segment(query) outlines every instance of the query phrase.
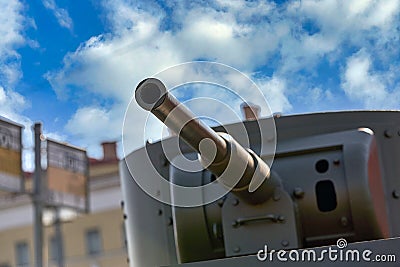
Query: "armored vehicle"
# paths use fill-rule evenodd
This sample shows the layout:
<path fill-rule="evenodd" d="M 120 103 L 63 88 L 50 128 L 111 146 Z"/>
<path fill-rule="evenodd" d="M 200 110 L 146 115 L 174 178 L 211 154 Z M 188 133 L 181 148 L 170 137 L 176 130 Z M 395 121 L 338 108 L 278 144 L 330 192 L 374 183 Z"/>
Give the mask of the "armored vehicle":
<path fill-rule="evenodd" d="M 141 107 L 151 112 L 177 134 L 161 142 L 147 143 L 144 147 L 129 154 L 120 162 L 124 203 L 125 225 L 127 229 L 130 266 L 272 266 L 284 264 L 297 259 L 272 260 L 267 253 L 296 250 L 295 256 L 307 249 L 318 255 L 329 246 L 338 250 L 352 249 L 360 251 L 368 249 L 375 253 L 392 254 L 399 257 L 400 235 L 400 111 L 348 111 L 285 116 L 275 116 L 276 140 L 272 156 L 268 147 L 273 140 L 268 127 L 263 127 L 272 118 L 262 118 L 210 128 L 199 120 L 183 105 L 171 95 L 160 80 L 150 77 L 139 84 L 135 93 L 136 100 Z M 175 167 L 181 153 L 188 162 L 198 160 L 204 168 L 193 171 Z M 344 263 L 344 259 L 328 262 L 328 258 L 317 257 L 308 261 L 323 261 L 327 265 Z M 370 256 L 350 264 L 364 266 L 366 261 L 374 261 Z M 166 155 L 166 151 L 171 144 L 178 144 L 179 149 Z M 394 258 L 385 266 L 396 266 Z M 143 181 L 151 181 L 151 186 L 143 186 Z M 243 126 L 247 137 L 238 129 Z M 150 161 L 152 169 L 146 167 Z M 185 191 L 181 188 L 197 189 Z M 213 185 L 211 190 L 205 185 Z"/>

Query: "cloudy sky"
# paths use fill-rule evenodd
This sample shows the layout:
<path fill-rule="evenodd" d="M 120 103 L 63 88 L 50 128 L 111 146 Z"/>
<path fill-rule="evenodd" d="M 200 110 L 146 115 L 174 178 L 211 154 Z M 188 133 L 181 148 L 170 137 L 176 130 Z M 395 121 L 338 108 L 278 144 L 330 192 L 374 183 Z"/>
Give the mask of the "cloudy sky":
<path fill-rule="evenodd" d="M 42 121 L 45 135 L 87 148 L 90 156 L 101 157 L 100 141 L 109 140 L 120 140 L 124 115 L 135 87 L 139 81 L 170 66 L 194 60 L 216 61 L 233 67 L 249 76 L 259 86 L 274 112 L 286 114 L 353 109 L 400 109 L 400 2 L 396 0 L 337 0 L 271 1 L 217 0 L 203 1 L 120 0 L 106 1 L 84 0 L 80 1 L 66 0 L 0 0 L 0 115 L 25 125 L 24 142 L 27 163 L 32 144 L 30 128 L 35 121 Z M 145 113 L 134 108 L 137 121 L 143 121 Z M 140 146 L 144 140 L 137 140 L 136 146 Z"/>

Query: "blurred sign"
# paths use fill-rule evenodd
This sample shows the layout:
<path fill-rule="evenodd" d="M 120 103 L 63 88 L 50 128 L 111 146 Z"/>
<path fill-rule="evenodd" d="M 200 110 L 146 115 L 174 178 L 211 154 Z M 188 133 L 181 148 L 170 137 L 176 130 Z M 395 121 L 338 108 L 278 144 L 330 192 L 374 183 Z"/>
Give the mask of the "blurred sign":
<path fill-rule="evenodd" d="M 5 120 L 0 120 L 0 189 L 5 191 L 18 192 L 22 191 L 22 187 L 23 183 L 22 177 L 21 144 L 21 134 L 22 126 Z"/>
<path fill-rule="evenodd" d="M 47 183 L 46 204 L 53 206 L 61 206 L 68 207 L 82 211 L 88 211 L 88 158 L 85 150 L 51 140 L 47 140 L 47 169 L 46 173 Z"/>

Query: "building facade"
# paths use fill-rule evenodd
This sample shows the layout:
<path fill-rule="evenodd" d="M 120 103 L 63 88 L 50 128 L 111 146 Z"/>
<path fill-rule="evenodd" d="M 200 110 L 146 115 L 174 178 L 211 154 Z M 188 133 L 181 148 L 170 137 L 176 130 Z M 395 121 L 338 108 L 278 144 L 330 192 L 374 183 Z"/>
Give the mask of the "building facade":
<path fill-rule="evenodd" d="M 103 143 L 104 158 L 102 160 L 90 159 L 89 175 L 90 179 L 89 187 L 90 193 L 89 203 L 90 209 L 89 213 L 74 215 L 61 224 L 64 261 L 64 266 L 73 267 L 128 267 L 127 253 L 123 215 L 121 208 L 122 198 L 115 142 Z M 0 194 L 0 267 L 23 267 L 34 266 L 34 247 L 33 216 L 34 210 L 30 195 L 18 195 Z M 43 265 L 48 267 L 57 266 L 58 253 L 57 242 L 53 225 L 43 225 Z M 31 179 L 29 179 L 32 175 L 27 174 L 26 188 L 30 188 Z M 47 210 L 44 215 L 51 215 L 51 211 Z"/>

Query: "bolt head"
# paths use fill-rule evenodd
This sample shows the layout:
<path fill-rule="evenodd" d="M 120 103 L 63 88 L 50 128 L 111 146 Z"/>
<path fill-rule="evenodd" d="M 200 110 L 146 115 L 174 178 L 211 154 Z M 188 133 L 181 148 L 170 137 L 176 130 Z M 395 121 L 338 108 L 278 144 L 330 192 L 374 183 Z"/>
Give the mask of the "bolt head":
<path fill-rule="evenodd" d="M 281 195 L 280 190 L 276 189 L 274 190 L 273 199 L 275 201 L 279 201 L 281 199 Z"/>
<path fill-rule="evenodd" d="M 232 202 L 233 207 L 234 206 L 237 206 L 239 204 L 239 200 L 238 199 L 234 199 Z"/>
<path fill-rule="evenodd" d="M 344 217 L 341 217 L 340 222 L 343 227 L 349 226 L 348 225 L 348 218 L 346 216 L 342 216 Z"/>
<path fill-rule="evenodd" d="M 240 252 L 240 248 L 241 247 L 237 246 L 235 247 L 234 247 L 233 251 L 236 253 Z"/>
<path fill-rule="evenodd" d="M 393 137 L 393 132 L 392 131 L 387 129 L 386 131 L 385 129 L 384 135 L 386 138 L 390 138 Z"/>
<path fill-rule="evenodd" d="M 284 222 L 285 221 L 285 217 L 283 215 L 279 215 L 278 218 L 279 223 L 280 222 Z"/>
<path fill-rule="evenodd" d="M 170 216 L 167 220 L 167 226 L 172 226 L 173 224 L 173 220 Z"/>
<path fill-rule="evenodd" d="M 298 187 L 294 189 L 293 194 L 297 199 L 300 199 L 304 197 L 305 193 L 303 189 L 299 187 Z"/>
<path fill-rule="evenodd" d="M 398 190 L 394 190 L 392 193 L 393 198 L 398 199 L 400 198 L 400 191 Z"/>

